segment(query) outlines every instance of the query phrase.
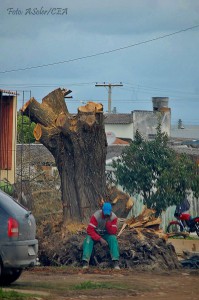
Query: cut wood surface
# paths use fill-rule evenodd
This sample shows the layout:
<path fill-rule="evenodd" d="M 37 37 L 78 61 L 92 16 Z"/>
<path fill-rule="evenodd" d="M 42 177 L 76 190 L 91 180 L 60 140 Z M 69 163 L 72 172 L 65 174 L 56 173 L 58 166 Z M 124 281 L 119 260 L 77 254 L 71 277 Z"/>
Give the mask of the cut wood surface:
<path fill-rule="evenodd" d="M 96 102 L 89 101 L 85 106 L 81 106 L 78 108 L 78 112 L 81 113 L 92 112 L 96 112 L 98 113 L 103 111 L 103 105 L 99 103 L 94 103 Z"/>
<path fill-rule="evenodd" d="M 123 225 L 121 229 L 118 234 L 118 236 L 121 236 L 126 229 L 130 229 L 133 230 L 138 234 L 141 239 L 142 237 L 143 231 L 146 232 L 156 235 L 165 240 L 169 239 L 168 238 L 167 234 L 164 233 L 162 229 L 159 228 L 160 224 L 161 224 L 161 220 L 158 216 L 158 218 L 155 217 L 155 212 L 153 209 L 149 209 L 145 207 L 144 207 L 141 213 L 141 214 L 136 217 L 132 217 L 128 219 L 125 220 Z"/>

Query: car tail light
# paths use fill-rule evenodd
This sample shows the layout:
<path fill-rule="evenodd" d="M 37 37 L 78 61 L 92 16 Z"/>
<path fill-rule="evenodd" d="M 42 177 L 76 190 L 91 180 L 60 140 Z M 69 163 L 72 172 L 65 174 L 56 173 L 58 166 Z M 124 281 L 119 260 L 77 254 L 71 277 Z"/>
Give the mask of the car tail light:
<path fill-rule="evenodd" d="M 18 237 L 19 233 L 19 229 L 18 222 L 13 218 L 9 218 L 8 221 L 8 237 Z"/>

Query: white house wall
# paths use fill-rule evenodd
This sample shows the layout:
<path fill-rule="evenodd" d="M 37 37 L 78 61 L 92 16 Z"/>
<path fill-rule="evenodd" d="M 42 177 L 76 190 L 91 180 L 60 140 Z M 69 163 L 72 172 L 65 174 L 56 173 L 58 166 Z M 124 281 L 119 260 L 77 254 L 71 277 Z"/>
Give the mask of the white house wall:
<path fill-rule="evenodd" d="M 116 137 L 132 139 L 133 141 L 134 137 L 134 133 L 133 135 L 134 129 L 133 123 L 130 124 L 105 124 L 105 131 L 108 132 L 112 132 L 114 133 Z"/>

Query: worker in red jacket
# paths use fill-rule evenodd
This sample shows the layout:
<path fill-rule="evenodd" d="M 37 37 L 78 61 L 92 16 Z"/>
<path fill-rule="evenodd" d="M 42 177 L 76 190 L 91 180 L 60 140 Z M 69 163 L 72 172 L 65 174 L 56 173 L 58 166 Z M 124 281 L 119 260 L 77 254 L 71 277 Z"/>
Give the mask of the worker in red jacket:
<path fill-rule="evenodd" d="M 117 216 L 112 211 L 112 207 L 109 202 L 105 202 L 103 205 L 101 210 L 97 210 L 92 216 L 89 224 L 87 228 L 87 235 L 84 241 L 83 246 L 83 258 L 82 256 L 83 264 L 83 268 L 88 268 L 90 259 L 92 253 L 94 242 L 100 242 L 104 246 L 109 246 L 111 256 L 113 263 L 114 269 L 120 269 L 119 264 L 119 250 L 118 243 L 116 235 L 117 231 Z"/>

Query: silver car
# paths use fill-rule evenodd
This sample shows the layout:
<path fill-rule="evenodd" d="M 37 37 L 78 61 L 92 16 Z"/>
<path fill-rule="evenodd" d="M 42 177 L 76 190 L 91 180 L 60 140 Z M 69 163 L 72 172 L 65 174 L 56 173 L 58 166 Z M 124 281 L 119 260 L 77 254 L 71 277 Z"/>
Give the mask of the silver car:
<path fill-rule="evenodd" d="M 36 265 L 37 261 L 38 245 L 38 241 L 35 237 L 36 233 L 36 225 L 34 217 L 31 212 L 27 210 L 12 198 L 2 191 L 0 189 L 0 285 L 8 285 L 18 279 L 23 269 Z"/>

